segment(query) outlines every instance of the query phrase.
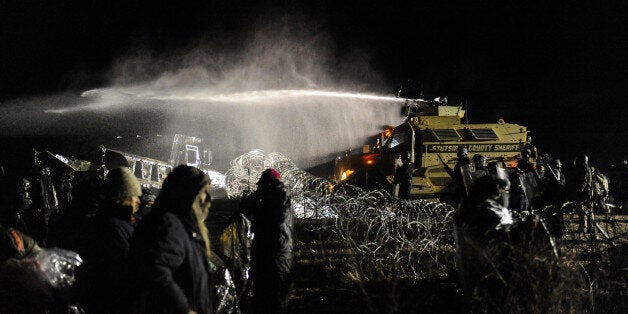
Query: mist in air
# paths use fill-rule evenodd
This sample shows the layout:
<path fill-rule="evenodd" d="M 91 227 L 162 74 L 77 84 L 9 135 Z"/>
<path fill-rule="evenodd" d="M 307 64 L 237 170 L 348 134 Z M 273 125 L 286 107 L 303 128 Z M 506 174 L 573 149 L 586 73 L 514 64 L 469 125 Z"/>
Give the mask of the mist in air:
<path fill-rule="evenodd" d="M 325 35 L 323 27 L 314 23 L 307 24 L 288 18 L 281 18 L 273 25 L 255 25 L 255 31 L 236 39 L 219 40 L 209 36 L 174 52 L 158 54 L 148 49 L 134 48 L 116 61 L 109 73 L 111 85 L 81 92 L 35 97 L 3 103 L 5 112 L 0 116 L 0 133 L 13 136 L 64 136 L 92 134 L 105 138 L 142 136 L 135 147 L 112 147 L 148 157 L 159 158 L 143 150 L 139 142 L 146 138 L 160 134 L 163 139 L 171 138 L 176 133 L 202 137 L 212 151 L 218 170 L 226 170 L 228 161 L 253 149 L 282 153 L 304 168 L 329 161 L 331 156 L 362 145 L 369 137 L 381 132 L 384 125 L 396 125 L 404 121 L 399 111 L 403 100 L 397 99 L 369 65 L 368 54 L 357 51 L 341 55 L 334 49 L 333 41 Z M 165 144 L 163 150 L 171 149 Z M 104 143 L 93 143 L 94 147 Z"/>

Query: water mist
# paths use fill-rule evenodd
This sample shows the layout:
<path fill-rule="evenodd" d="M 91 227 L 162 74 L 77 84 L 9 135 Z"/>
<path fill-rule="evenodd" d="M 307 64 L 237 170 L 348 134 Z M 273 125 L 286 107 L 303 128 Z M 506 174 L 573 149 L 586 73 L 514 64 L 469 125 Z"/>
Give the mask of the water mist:
<path fill-rule="evenodd" d="M 23 105 L 12 105 L 0 120 L 0 133 L 5 134 L 85 134 L 94 133 L 115 137 L 121 134 L 125 136 L 161 134 L 167 137 L 177 133 L 202 137 L 213 152 L 218 170 L 226 171 L 226 162 L 252 149 L 281 152 L 300 166 L 305 167 L 330 161 L 333 155 L 362 145 L 367 138 L 380 132 L 383 125 L 396 125 L 404 121 L 400 114 L 401 99 L 368 91 L 369 86 L 384 86 L 368 65 L 368 59 L 353 58 L 345 62 L 335 60 L 329 39 L 323 36 L 282 28 L 263 28 L 244 41 L 245 46 L 235 51 L 221 51 L 210 43 L 203 43 L 188 50 L 155 57 L 150 53 L 134 53 L 120 60 L 112 71 L 112 86 L 91 90 L 78 95 L 38 99 L 36 104 L 29 100 Z M 154 158 L 139 146 L 133 153 Z M 343 73 L 339 73 L 333 64 L 343 63 Z M 96 147 L 102 143 L 92 143 Z"/>

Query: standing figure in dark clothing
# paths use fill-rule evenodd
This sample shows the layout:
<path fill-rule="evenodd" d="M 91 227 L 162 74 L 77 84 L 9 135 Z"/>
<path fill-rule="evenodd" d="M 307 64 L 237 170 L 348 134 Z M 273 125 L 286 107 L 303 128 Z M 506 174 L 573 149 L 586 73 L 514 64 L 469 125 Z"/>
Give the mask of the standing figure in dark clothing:
<path fill-rule="evenodd" d="M 530 156 L 530 151 L 525 149 L 521 151 L 521 158 L 518 163 L 517 168 L 524 172 L 525 173 L 536 173 L 536 166 L 531 157 Z"/>
<path fill-rule="evenodd" d="M 126 168 L 116 168 L 108 172 L 102 188 L 104 199 L 99 213 L 84 236 L 86 247 L 82 247 L 78 252 L 83 258 L 85 262 L 79 275 L 79 291 L 83 306 L 90 313 L 115 313 L 123 310 L 121 302 L 124 296 L 125 270 L 130 243 L 135 227 L 132 221 L 132 216 L 139 208 L 141 189 L 137 178 Z"/>
<path fill-rule="evenodd" d="M 59 199 L 59 211 L 63 214 L 69 207 L 72 202 L 73 197 L 72 190 L 73 189 L 74 173 L 70 172 L 68 173 L 62 173 L 60 178 Z"/>
<path fill-rule="evenodd" d="M 35 218 L 37 226 L 37 232 L 33 232 L 38 242 L 45 247 L 47 244 L 50 218 L 54 215 L 57 215 L 59 202 L 58 201 L 56 189 L 53 183 L 52 176 L 52 168 L 37 166 L 40 167 L 34 184 L 33 185 L 33 191 L 32 195 L 33 199 L 33 206 L 30 208 L 37 211 L 34 218 Z"/>
<path fill-rule="evenodd" d="M 593 174 L 591 168 L 588 163 L 588 156 L 583 154 L 576 158 L 574 163 L 575 167 L 573 175 L 574 175 L 571 186 L 572 194 L 574 195 L 575 201 L 580 203 L 577 211 L 579 218 L 579 232 L 587 231 L 588 232 L 593 232 L 593 227 L 594 215 L 591 204 L 593 196 Z"/>
<path fill-rule="evenodd" d="M 251 273 L 253 288 L 253 306 L 252 311 L 256 313 L 281 313 L 286 311 L 292 285 L 291 274 L 293 263 L 293 216 L 289 197 L 282 182 L 280 173 L 274 169 L 270 168 L 263 172 L 257 184 L 257 191 L 242 200 L 241 208 L 243 212 L 249 212 L 252 219 L 252 227 L 254 234 L 251 250 Z"/>
<path fill-rule="evenodd" d="M 28 226 L 26 222 L 26 216 L 30 209 L 32 202 L 30 195 L 30 183 L 26 178 L 21 178 L 16 181 L 15 186 L 8 187 L 9 194 L 8 196 L 7 203 L 1 205 L 6 205 L 6 212 L 2 213 L 4 217 L 2 222 L 5 226 L 14 228 L 24 233 L 29 233 Z"/>
<path fill-rule="evenodd" d="M 550 162 L 545 180 L 545 189 L 542 195 L 543 203 L 551 205 L 553 209 L 552 214 L 548 220 L 550 231 L 556 238 L 561 238 L 565 235 L 566 229 L 564 221 L 563 213 L 561 209 L 566 200 L 565 176 L 562 172 L 562 164 L 559 159 L 555 159 Z"/>
<path fill-rule="evenodd" d="M 205 222 L 211 202 L 210 191 L 210 178 L 200 170 L 190 166 L 182 165 L 177 167 L 168 175 L 156 200 L 152 211 L 139 223 L 131 243 L 129 254 L 129 278 L 135 299 L 129 302 L 128 309 L 135 313 L 197 313 L 202 314 L 213 313 L 210 273 L 210 247 L 208 231 Z"/>
<path fill-rule="evenodd" d="M 545 192 L 547 193 L 549 203 L 555 207 L 560 208 L 566 200 L 566 195 L 565 186 L 566 184 L 565 177 L 562 171 L 562 164 L 559 159 L 555 159 L 550 162 L 548 174 L 550 174 L 546 178 L 546 188 Z"/>
<path fill-rule="evenodd" d="M 458 159 L 456 165 L 454 166 L 453 173 L 452 177 L 455 183 L 456 187 L 456 192 L 455 194 L 457 198 L 456 203 L 463 199 L 467 194 L 467 188 L 465 185 L 462 170 L 463 167 L 471 164 L 471 161 L 468 155 L 468 148 L 462 145 L 458 147 L 457 154 Z"/>
<path fill-rule="evenodd" d="M 413 168 L 413 164 L 411 161 L 411 152 L 408 151 L 401 154 L 401 165 L 397 165 L 394 176 L 394 184 L 398 184 L 399 186 L 398 198 L 403 199 L 409 199 L 411 195 L 412 182 Z"/>
<path fill-rule="evenodd" d="M 519 168 L 515 168 L 509 178 L 511 186 L 509 196 L 510 194 L 509 204 L 510 202 L 510 209 L 518 213 L 521 213 L 528 210 L 530 207 L 530 200 L 525 184 L 525 173 L 521 170 Z"/>
<path fill-rule="evenodd" d="M 537 161 L 538 157 L 538 151 L 536 147 L 532 143 L 532 137 L 527 135 L 526 142 L 523 147 L 522 152 L 522 157 L 524 154 L 528 157 L 526 161 L 533 165 L 534 166 L 536 166 Z"/>

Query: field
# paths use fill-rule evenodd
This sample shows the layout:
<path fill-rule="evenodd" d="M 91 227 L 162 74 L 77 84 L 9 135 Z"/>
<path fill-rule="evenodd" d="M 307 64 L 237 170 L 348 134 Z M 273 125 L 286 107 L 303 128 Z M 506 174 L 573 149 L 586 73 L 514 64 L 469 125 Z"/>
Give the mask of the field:
<path fill-rule="evenodd" d="M 454 245 L 450 226 L 437 223 L 439 217 L 450 223 L 446 209 L 431 217 L 432 225 L 419 225 L 411 234 L 396 221 L 372 223 L 374 216 L 358 215 L 358 219 L 370 219 L 371 223 L 364 221 L 358 227 L 357 220 L 344 224 L 339 222 L 342 218 L 297 219 L 295 249 L 294 288 L 290 303 L 290 313 L 434 313 L 468 311 L 517 312 L 588 312 L 619 313 L 628 310 L 628 288 L 627 253 L 628 215 L 598 215 L 597 222 L 612 238 L 613 245 L 598 231 L 593 239 L 587 234 L 575 232 L 578 226 L 577 215 L 565 215 L 568 234 L 559 245 L 561 256 L 557 259 L 546 251 L 518 252 L 510 256 L 511 260 L 501 262 L 515 264 L 513 275 L 501 295 L 504 299 L 497 304 L 489 289 L 477 291 L 472 297 L 465 297 L 456 270 Z M 396 209 L 402 211 L 412 206 L 422 207 L 434 205 L 405 201 L 397 203 Z M 214 213 L 217 225 L 226 225 L 227 211 L 221 215 Z M 395 237 L 376 243 L 383 235 L 383 229 L 387 229 L 385 237 L 397 233 Z M 237 200 L 229 200 L 231 209 L 237 204 Z M 426 235 L 435 241 L 426 242 Z M 400 228 L 396 231 L 390 228 L 395 225 Z M 433 230 L 420 230 L 426 226 Z M 217 211 L 226 206 L 217 206 Z M 376 248 L 368 246 L 380 244 Z M 400 236 L 399 231 L 407 233 Z"/>
<path fill-rule="evenodd" d="M 566 237 L 551 244 L 545 220 L 536 219 L 537 215 L 529 215 L 524 222 L 528 227 L 517 234 L 519 242 L 511 236 L 505 241 L 497 241 L 480 251 L 458 249 L 460 258 L 473 262 L 473 257 L 481 253 L 484 263 L 468 272 L 460 272 L 461 266 L 474 264 L 462 262 L 457 258 L 453 224 L 454 208 L 446 204 L 419 200 L 400 200 L 383 191 L 366 191 L 350 185 L 333 185 L 328 181 L 300 170 L 284 156 L 274 153 L 267 155 L 251 152 L 236 159 L 227 175 L 229 199 L 215 200 L 210 211 L 209 224 L 214 250 L 220 250 L 220 233 L 228 224 L 239 203 L 238 197 L 248 188 L 248 169 L 261 171 L 269 166 L 279 170 L 292 197 L 292 207 L 295 213 L 295 263 L 293 271 L 294 287 L 289 306 L 290 313 L 431 313 L 468 312 L 549 313 L 559 312 L 578 313 L 587 312 L 628 313 L 628 216 L 598 214 L 596 218 L 599 228 L 595 234 L 578 233 L 577 215 L 565 214 Z M 462 286 L 460 274 L 468 279 L 470 274 L 477 274 L 475 289 Z M 252 171 L 250 177 L 258 175 Z"/>

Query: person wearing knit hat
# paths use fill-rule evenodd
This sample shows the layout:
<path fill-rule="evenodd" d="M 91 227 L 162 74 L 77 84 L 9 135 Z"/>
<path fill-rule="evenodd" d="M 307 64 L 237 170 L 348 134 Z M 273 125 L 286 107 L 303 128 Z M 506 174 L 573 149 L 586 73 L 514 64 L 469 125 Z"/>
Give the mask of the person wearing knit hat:
<path fill-rule="evenodd" d="M 125 282 L 124 275 L 127 255 L 130 245 L 130 240 L 135 230 L 133 215 L 139 210 L 141 191 L 140 183 L 128 168 L 117 168 L 109 171 L 103 184 L 101 192 L 104 198 L 100 206 L 101 210 L 85 233 L 82 247 L 77 248 L 78 253 L 82 256 L 85 262 L 81 272 L 76 275 L 80 301 L 87 311 L 91 313 L 117 313 L 123 310 L 121 301 L 124 296 Z"/>
<path fill-rule="evenodd" d="M 151 211 L 139 224 L 133 239 L 129 253 L 130 284 L 138 297 L 126 307 L 136 313 L 213 313 L 211 286 L 210 265 L 211 255 L 208 231 L 204 223 L 211 203 L 210 188 L 210 178 L 197 168 L 180 164 L 167 177 Z"/>
<path fill-rule="evenodd" d="M 105 200 L 117 205 L 126 204 L 133 207 L 133 214 L 139 207 L 139 198 L 142 194 L 141 187 L 139 181 L 131 172 L 128 168 L 115 168 L 108 172 L 103 185 L 103 193 Z"/>
<path fill-rule="evenodd" d="M 281 175 L 276 169 L 272 168 L 269 168 L 263 171 L 257 184 L 259 185 L 268 182 L 273 179 L 277 181 L 282 182 L 282 178 Z"/>
<path fill-rule="evenodd" d="M 252 217 L 252 229 L 254 236 L 251 248 L 251 274 L 253 297 L 253 303 L 252 308 L 255 313 L 281 313 L 286 312 L 289 298 L 292 288 L 292 280 L 291 275 L 293 263 L 293 216 L 290 197 L 286 190 L 280 173 L 276 169 L 270 168 L 263 172 L 257 184 L 258 188 L 253 194 L 244 198 L 241 202 L 240 210 L 248 217 Z"/>

